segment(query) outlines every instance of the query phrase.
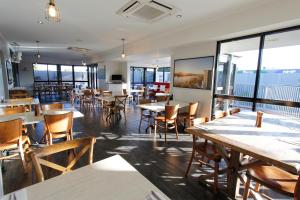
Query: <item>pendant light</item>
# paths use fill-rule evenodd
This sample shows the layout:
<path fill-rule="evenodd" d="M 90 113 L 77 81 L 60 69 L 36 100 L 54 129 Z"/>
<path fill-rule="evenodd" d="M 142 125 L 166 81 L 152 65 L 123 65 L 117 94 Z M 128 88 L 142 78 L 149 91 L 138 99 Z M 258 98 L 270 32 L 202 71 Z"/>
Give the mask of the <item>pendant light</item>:
<path fill-rule="evenodd" d="M 86 59 L 86 55 L 84 54 L 83 53 L 82 65 L 85 66 L 87 65 Z"/>
<path fill-rule="evenodd" d="M 59 10 L 56 5 L 55 2 L 55 0 L 49 0 L 49 3 L 47 3 L 45 11 L 45 16 L 46 20 L 54 22 L 60 22 L 61 18 L 60 20 L 60 14 Z"/>
<path fill-rule="evenodd" d="M 125 59 L 126 55 L 125 53 L 124 46 L 125 39 L 124 38 L 120 39 L 122 40 L 122 54 L 121 55 L 122 59 Z"/>

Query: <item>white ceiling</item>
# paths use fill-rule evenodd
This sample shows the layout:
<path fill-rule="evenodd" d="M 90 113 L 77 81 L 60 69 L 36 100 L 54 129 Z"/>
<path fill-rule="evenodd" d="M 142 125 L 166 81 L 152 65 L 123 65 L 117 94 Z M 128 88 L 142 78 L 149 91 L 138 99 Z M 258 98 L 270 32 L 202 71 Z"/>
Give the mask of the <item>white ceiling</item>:
<path fill-rule="evenodd" d="M 228 15 L 245 10 L 251 7 L 255 7 L 267 1 L 255 0 L 162 0 L 182 10 L 177 14 L 182 14 L 183 18 L 180 19 L 175 16 L 170 16 L 157 22 L 151 24 L 143 23 L 117 15 L 115 12 L 130 0 L 87 0 L 83 1 L 67 0 L 55 0 L 61 12 L 61 23 L 49 23 L 44 20 L 44 11 L 47 0 L 28 0 L 24 1 L 16 0 L 1 0 L 0 15 L 0 33 L 10 42 L 18 42 L 21 46 L 21 50 L 28 53 L 36 52 L 36 40 L 40 40 L 41 53 L 48 54 L 52 56 L 67 57 L 72 58 L 77 57 L 81 58 L 80 53 L 66 50 L 67 46 L 73 46 L 87 48 L 91 50 L 88 54 L 96 54 L 117 47 L 121 45 L 121 38 L 125 38 L 128 43 L 135 41 L 142 40 L 150 36 L 173 32 L 191 27 L 196 24 Z M 43 24 L 38 24 L 39 19 L 45 22 Z"/>

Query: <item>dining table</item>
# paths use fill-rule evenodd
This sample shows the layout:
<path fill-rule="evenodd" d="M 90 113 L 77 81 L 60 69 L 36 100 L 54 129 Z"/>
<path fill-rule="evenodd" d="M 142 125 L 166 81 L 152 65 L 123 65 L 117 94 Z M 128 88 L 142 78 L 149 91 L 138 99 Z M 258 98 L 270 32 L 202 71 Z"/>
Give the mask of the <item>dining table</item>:
<path fill-rule="evenodd" d="M 27 187 L 12 193 L 7 194 L 0 198 L 0 200 L 10 200 L 14 199 L 19 200 L 56 200 L 60 199 L 69 200 L 89 200 L 94 199 L 117 200 L 170 200 L 167 196 L 141 174 L 123 158 L 119 155 L 115 155 L 110 157 L 80 168 L 70 172 Z"/>
<path fill-rule="evenodd" d="M 246 169 L 252 165 L 266 163 L 273 165 L 295 174 L 300 174 L 300 120 L 291 117 L 287 117 L 270 113 L 263 113 L 262 123 L 261 127 L 256 127 L 256 121 L 257 113 L 255 112 L 245 110 L 238 113 L 208 122 L 209 123 L 196 124 L 192 127 L 187 128 L 186 132 L 213 142 L 213 143 L 219 147 L 230 149 L 230 155 L 224 155 L 224 158 L 228 157 L 227 176 L 227 190 L 230 197 L 234 198 L 238 193 L 240 184 L 239 177 L 240 179 L 239 172 Z M 255 159 L 252 163 L 242 163 L 243 154 Z M 223 152 L 228 152 L 228 150 Z"/>

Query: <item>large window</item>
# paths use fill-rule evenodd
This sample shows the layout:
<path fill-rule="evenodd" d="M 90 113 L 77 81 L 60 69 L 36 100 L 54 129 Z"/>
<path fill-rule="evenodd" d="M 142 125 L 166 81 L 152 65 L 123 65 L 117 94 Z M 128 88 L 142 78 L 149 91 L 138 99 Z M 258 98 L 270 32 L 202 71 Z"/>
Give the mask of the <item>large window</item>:
<path fill-rule="evenodd" d="M 259 110 L 291 116 L 300 117 L 300 60 L 298 55 L 300 51 L 300 32 L 299 27 L 286 29 L 258 34 L 241 38 L 227 40 L 218 42 L 218 61 L 216 65 L 215 74 L 214 99 L 214 111 L 221 110 L 227 110 L 231 107 L 240 107 L 255 110 Z"/>
<path fill-rule="evenodd" d="M 170 73 L 170 67 L 160 67 L 162 68 L 158 68 L 156 74 L 156 82 L 163 82 L 170 83 L 170 78 L 171 80 Z"/>
<path fill-rule="evenodd" d="M 131 73 L 130 71 L 131 81 L 131 87 L 133 88 L 135 87 L 150 86 L 154 83 L 155 79 L 155 68 L 137 67 L 131 67 Z"/>
<path fill-rule="evenodd" d="M 68 65 L 61 65 L 61 79 L 65 81 L 72 81 L 73 79 L 73 67 Z"/>
<path fill-rule="evenodd" d="M 34 73 L 34 81 L 40 82 L 57 81 L 57 65 L 39 64 L 35 64 L 33 65 Z"/>

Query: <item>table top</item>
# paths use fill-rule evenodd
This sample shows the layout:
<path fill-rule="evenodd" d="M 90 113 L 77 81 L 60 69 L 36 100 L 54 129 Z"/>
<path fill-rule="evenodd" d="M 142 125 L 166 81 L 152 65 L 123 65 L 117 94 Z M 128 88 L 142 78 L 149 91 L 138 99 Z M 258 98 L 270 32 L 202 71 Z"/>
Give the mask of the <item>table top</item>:
<path fill-rule="evenodd" d="M 169 93 L 156 93 L 155 96 L 171 96 L 171 94 Z"/>
<path fill-rule="evenodd" d="M 24 98 L 20 99 L 9 99 L 5 100 L 5 102 L 4 103 L 0 103 L 0 108 L 3 107 L 15 106 L 28 105 L 35 105 L 40 104 L 39 99 L 37 98 Z"/>
<path fill-rule="evenodd" d="M 133 93 L 142 93 L 146 90 L 142 89 L 130 89 L 130 92 Z"/>
<path fill-rule="evenodd" d="M 276 115 L 264 113 L 263 118 L 262 127 L 258 129 L 255 125 L 256 119 L 256 112 L 242 111 L 242 112 L 219 119 L 210 122 L 186 129 L 187 132 L 194 134 L 230 148 L 236 151 L 246 154 L 284 169 L 293 173 L 300 173 L 300 121 L 298 120 Z"/>
<path fill-rule="evenodd" d="M 159 102 L 144 104 L 137 105 L 137 107 L 154 112 L 161 112 L 165 111 L 165 107 L 167 102 L 163 101 L 164 102 Z M 174 100 L 170 101 L 169 100 L 169 105 L 173 105 L 173 106 L 178 104 L 179 106 L 179 108 L 185 107 L 189 105 L 189 103 L 177 101 L 172 101 Z"/>
<path fill-rule="evenodd" d="M 44 121 L 44 119 L 43 115 L 37 116 L 34 115 L 34 112 L 27 112 L 23 113 L 19 113 L 17 114 L 6 115 L 0 116 L 0 121 L 6 121 L 14 119 L 19 118 L 23 119 L 23 125 L 35 124 Z M 57 114 L 61 114 L 72 111 L 73 113 L 73 118 L 80 118 L 85 116 L 80 112 L 74 108 L 65 108 L 62 110 L 54 110 L 44 111 L 43 114 L 47 114 L 52 115 Z"/>
<path fill-rule="evenodd" d="M 108 200 L 142 200 L 151 199 L 155 200 L 162 199 L 168 200 L 169 198 L 143 176 L 133 167 L 119 155 L 116 155 L 78 169 L 63 175 L 58 176 L 28 187 L 7 195 L 3 196 L 0 200 L 18 199 L 35 200 L 54 200 L 58 199 L 71 200 L 75 199 L 78 200 L 103 199 Z M 150 194 L 154 192 L 156 194 L 151 196 L 157 196 L 160 198 L 149 198 Z"/>

